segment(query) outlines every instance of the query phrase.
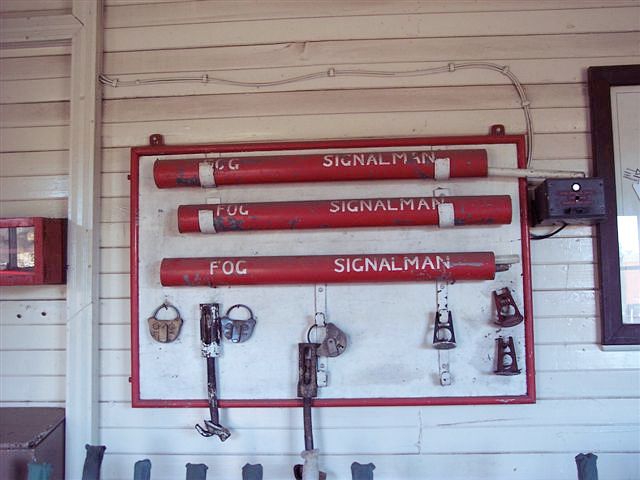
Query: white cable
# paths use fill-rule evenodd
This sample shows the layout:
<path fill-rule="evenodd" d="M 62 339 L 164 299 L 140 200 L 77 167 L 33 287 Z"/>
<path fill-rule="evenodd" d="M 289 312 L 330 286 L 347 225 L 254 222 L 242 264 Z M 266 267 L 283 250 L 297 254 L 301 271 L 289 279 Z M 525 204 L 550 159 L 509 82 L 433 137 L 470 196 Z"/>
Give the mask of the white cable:
<path fill-rule="evenodd" d="M 374 77 L 410 77 L 453 72 L 464 69 L 483 69 L 493 71 L 505 76 L 510 80 L 519 96 L 524 115 L 527 134 L 527 167 L 530 168 L 533 156 L 533 124 L 530 111 L 530 103 L 527 98 L 525 90 L 517 77 L 512 73 L 507 65 L 502 65 L 486 62 L 464 62 L 462 63 L 450 63 L 445 66 L 423 69 L 399 71 L 386 71 L 361 69 L 341 70 L 332 67 L 325 71 L 320 71 L 308 74 L 286 78 L 269 82 L 248 82 L 231 80 L 217 77 L 212 77 L 207 74 L 195 76 L 164 78 L 140 79 L 128 81 L 123 81 L 99 74 L 99 82 L 103 85 L 113 87 L 163 84 L 168 83 L 212 83 L 251 88 L 270 87 L 322 78 L 345 76 Z"/>

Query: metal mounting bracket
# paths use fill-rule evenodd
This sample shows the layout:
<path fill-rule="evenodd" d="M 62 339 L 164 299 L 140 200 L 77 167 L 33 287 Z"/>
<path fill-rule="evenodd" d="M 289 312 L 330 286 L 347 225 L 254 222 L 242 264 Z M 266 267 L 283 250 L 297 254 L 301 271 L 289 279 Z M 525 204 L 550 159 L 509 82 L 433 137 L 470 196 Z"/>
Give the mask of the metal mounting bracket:
<path fill-rule="evenodd" d="M 315 287 L 315 314 L 314 319 L 316 328 L 315 329 L 315 337 L 314 342 L 319 343 L 318 333 L 320 329 L 326 329 L 326 308 L 327 304 L 326 295 L 327 284 L 317 284 Z M 328 357 L 318 357 L 317 364 L 317 387 L 326 387 L 328 384 Z"/>

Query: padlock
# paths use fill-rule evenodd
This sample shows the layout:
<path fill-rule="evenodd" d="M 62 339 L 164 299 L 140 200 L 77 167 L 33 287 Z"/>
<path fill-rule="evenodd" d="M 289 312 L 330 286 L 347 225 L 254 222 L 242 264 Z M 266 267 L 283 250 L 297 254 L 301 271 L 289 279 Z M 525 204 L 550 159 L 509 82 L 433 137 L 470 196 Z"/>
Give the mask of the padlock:
<path fill-rule="evenodd" d="M 148 320 L 148 325 L 151 336 L 155 340 L 162 343 L 169 343 L 174 341 L 179 335 L 183 321 L 177 308 L 166 301 L 156 309 L 153 314 Z M 171 309 L 175 311 L 176 317 L 172 319 L 158 319 L 156 314 L 163 308 L 166 310 Z"/>
<path fill-rule="evenodd" d="M 343 353 L 347 346 L 347 335 L 333 323 L 326 323 L 325 327 L 325 336 L 317 350 L 317 355 L 324 357 L 336 357 Z"/>
<path fill-rule="evenodd" d="M 241 304 L 236 304 L 228 309 L 225 315 L 220 320 L 222 329 L 222 333 L 224 337 L 234 343 L 241 343 L 249 339 L 253 332 L 256 322 L 251 309 L 245 305 Z M 245 319 L 234 319 L 230 317 L 230 312 L 238 308 L 242 308 L 248 311 L 249 318 Z"/>

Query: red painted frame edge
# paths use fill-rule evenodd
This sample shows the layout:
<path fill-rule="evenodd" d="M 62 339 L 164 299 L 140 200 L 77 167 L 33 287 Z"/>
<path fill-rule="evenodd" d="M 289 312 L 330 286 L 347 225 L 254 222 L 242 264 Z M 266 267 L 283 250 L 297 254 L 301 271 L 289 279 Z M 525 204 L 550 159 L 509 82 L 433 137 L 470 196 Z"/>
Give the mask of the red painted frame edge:
<path fill-rule="evenodd" d="M 33 270 L 27 271 L 0 271 L 0 286 L 22 286 L 52 284 L 66 284 L 66 219 L 38 217 L 18 217 L 14 218 L 0 218 L 0 228 L 25 227 L 34 227 L 34 247 L 35 265 Z"/>
<path fill-rule="evenodd" d="M 215 152 L 296 150 L 330 148 L 358 148 L 431 145 L 516 144 L 518 168 L 526 168 L 525 135 L 487 135 L 483 136 L 465 136 L 336 140 L 322 141 L 187 145 L 156 145 L 131 147 L 130 190 L 131 209 L 130 214 L 131 310 L 131 362 L 132 370 L 130 380 L 132 391 L 132 408 L 205 408 L 209 406 L 206 400 L 180 400 L 140 399 L 138 280 L 138 255 L 139 160 L 141 156 L 156 155 L 180 155 Z M 377 398 L 318 399 L 313 402 L 314 407 L 347 407 L 461 405 L 512 404 L 536 403 L 532 292 L 527 184 L 526 179 L 520 178 L 519 183 L 520 217 L 521 222 L 523 277 L 523 297 L 525 317 L 525 333 L 526 394 L 515 396 Z M 245 400 L 230 399 L 218 401 L 221 408 L 249 408 L 262 407 L 267 408 L 300 407 L 303 403 L 298 399 L 279 399 Z"/>

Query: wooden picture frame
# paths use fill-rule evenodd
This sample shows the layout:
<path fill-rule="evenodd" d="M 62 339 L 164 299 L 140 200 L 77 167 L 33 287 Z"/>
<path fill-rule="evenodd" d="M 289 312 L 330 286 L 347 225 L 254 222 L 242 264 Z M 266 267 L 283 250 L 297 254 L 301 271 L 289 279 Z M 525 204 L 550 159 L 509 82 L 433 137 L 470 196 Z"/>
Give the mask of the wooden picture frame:
<path fill-rule="evenodd" d="M 618 208 L 616 182 L 616 162 L 620 161 L 617 157 L 614 145 L 618 139 L 614 134 L 613 122 L 614 118 L 611 97 L 611 89 L 616 87 L 640 85 L 640 65 L 592 67 L 588 68 L 588 83 L 590 106 L 594 175 L 604 179 L 605 199 L 608 214 L 606 220 L 597 226 L 599 276 L 601 325 L 601 344 L 605 347 L 640 345 L 640 323 L 625 323 L 623 317 L 621 269 L 619 254 Z"/>

